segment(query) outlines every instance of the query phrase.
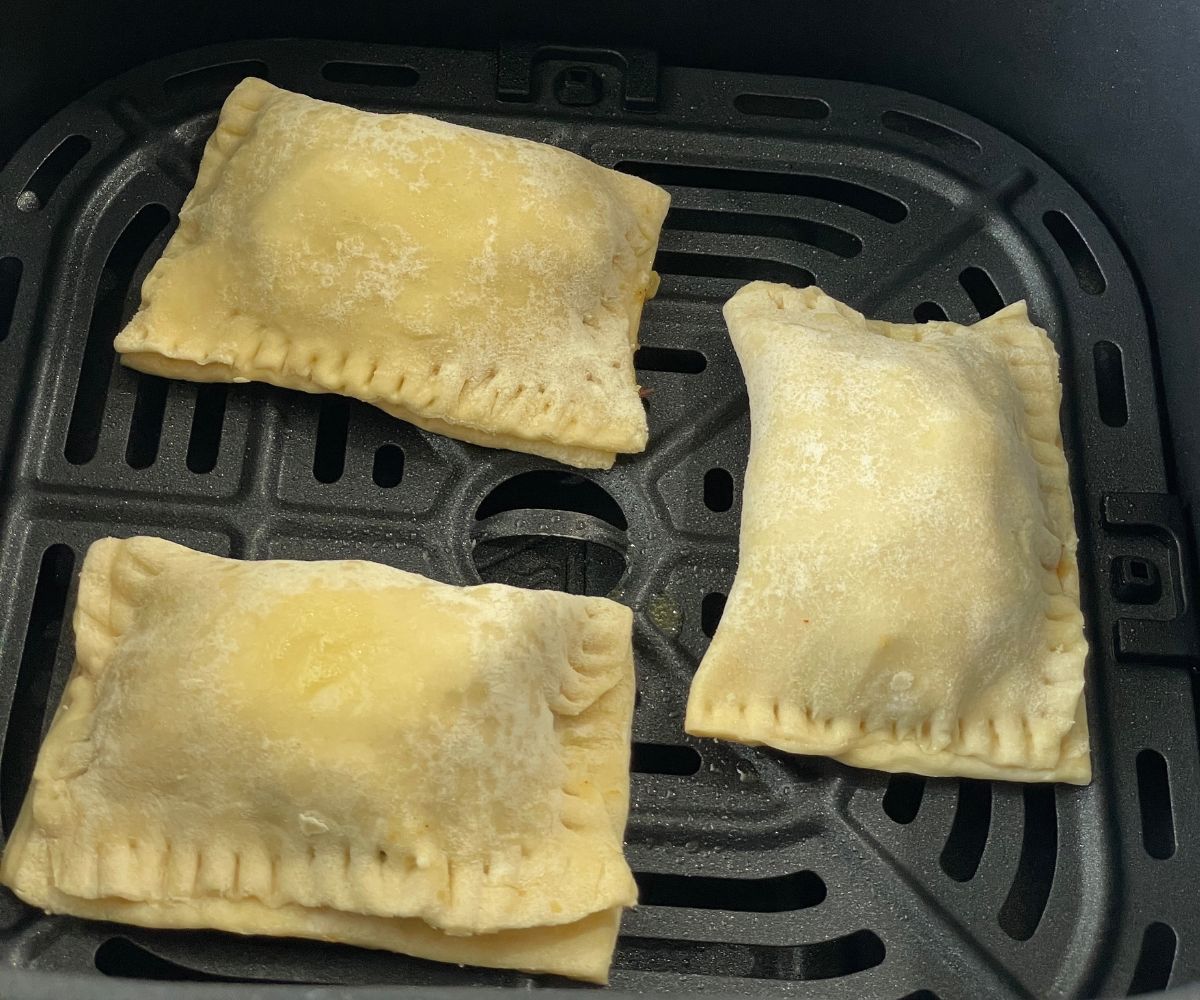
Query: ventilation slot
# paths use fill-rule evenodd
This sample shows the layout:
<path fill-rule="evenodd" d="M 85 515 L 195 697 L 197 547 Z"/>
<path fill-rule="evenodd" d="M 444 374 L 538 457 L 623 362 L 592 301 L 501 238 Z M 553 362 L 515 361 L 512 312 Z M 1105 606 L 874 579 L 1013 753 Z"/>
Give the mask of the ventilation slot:
<path fill-rule="evenodd" d="M 756 879 L 709 877 L 639 872 L 634 875 L 639 889 L 639 906 L 657 906 L 768 913 L 796 911 L 818 905 L 826 898 L 827 890 L 824 881 L 812 871 L 802 871 L 782 876 Z"/>
<path fill-rule="evenodd" d="M 736 109 L 748 115 L 781 117 L 811 120 L 819 120 L 827 118 L 830 113 L 830 107 L 825 101 L 813 98 L 745 93 L 737 96 L 733 101 Z"/>
<path fill-rule="evenodd" d="M 94 955 L 94 966 L 104 976 L 143 980 L 210 982 L 243 982 L 244 980 L 195 970 L 161 957 L 125 938 L 117 937 L 104 941 L 97 949 Z"/>
<path fill-rule="evenodd" d="M 960 284 L 970 299 L 981 319 L 988 317 L 1003 308 L 1004 302 L 998 289 L 988 274 L 982 269 L 975 267 L 968 267 L 960 273 Z"/>
<path fill-rule="evenodd" d="M 415 85 L 420 77 L 416 70 L 408 66 L 357 62 L 329 62 L 322 67 L 321 74 L 326 80 L 337 83 L 351 84 L 372 87 L 395 88 L 406 88 Z"/>
<path fill-rule="evenodd" d="M 135 401 L 125 453 L 126 464 L 133 469 L 144 469 L 153 464 L 157 457 L 160 444 L 169 383 L 164 379 L 142 373 L 138 377 Z"/>
<path fill-rule="evenodd" d="M 669 211 L 664 227 L 671 230 L 746 235 L 763 238 L 787 240 L 812 246 L 844 258 L 851 258 L 861 253 L 863 246 L 861 239 L 846 230 L 819 222 L 793 217 L 696 209 L 679 208 Z"/>
<path fill-rule="evenodd" d="M 798 945 L 793 949 L 788 961 L 779 965 L 780 978 L 799 980 L 820 980 L 842 977 L 865 971 L 882 963 L 886 953 L 882 940 L 873 931 L 861 930 L 825 942 Z"/>
<path fill-rule="evenodd" d="M 1021 851 L 1013 884 L 999 914 L 1000 927 L 1011 937 L 1020 941 L 1028 940 L 1035 932 L 1045 909 L 1055 874 L 1058 840 L 1057 815 L 1054 788 L 1049 786 L 1025 786 L 1024 791 L 1024 827 Z"/>
<path fill-rule="evenodd" d="M 485 498 L 476 512 L 476 519 L 481 520 L 496 514 L 513 510 L 536 509 L 573 511 L 594 516 L 621 530 L 628 529 L 628 522 L 619 505 L 604 489 L 591 480 L 575 474 L 548 470 L 539 470 L 518 475 L 502 483 Z"/>
<path fill-rule="evenodd" d="M 906 825 L 914 821 L 918 814 L 924 793 L 926 780 L 920 776 L 905 774 L 893 774 L 889 778 L 882 802 L 882 807 L 886 815 L 896 823 Z"/>
<path fill-rule="evenodd" d="M 390 489 L 399 485 L 403 477 L 405 457 L 402 448 L 393 444 L 385 444 L 376 449 L 373 465 L 372 477 L 375 484 L 383 489 Z"/>
<path fill-rule="evenodd" d="M 942 124 L 901 111 L 889 110 L 882 115 L 882 124 L 887 128 L 943 149 L 958 150 L 977 154 L 982 149 L 976 140 Z"/>
<path fill-rule="evenodd" d="M 483 500 L 476 512 L 476 520 L 482 523 L 475 533 L 480 539 L 471 555 L 481 580 L 495 582 L 535 589 L 553 589 L 595 596 L 609 594 L 624 574 L 627 520 L 618 503 L 598 483 L 573 473 L 540 470 L 517 475 L 495 487 Z M 565 517 L 552 513 L 540 515 L 535 512 L 574 512 L 587 518 Z"/>
<path fill-rule="evenodd" d="M 613 962 L 613 969 L 658 972 L 669 969 L 679 974 L 744 978 L 758 972 L 757 978 L 777 978 L 759 971 L 761 964 L 757 959 L 758 949 L 749 946 L 712 942 L 700 942 L 684 940 L 621 936 Z"/>
<path fill-rule="evenodd" d="M 164 91 L 169 95 L 175 95 L 187 91 L 229 91 L 247 77 L 268 78 L 268 67 L 260 60 L 245 60 L 214 65 L 193 70 L 170 77 L 163 84 Z"/>
<path fill-rule="evenodd" d="M 17 209 L 26 212 L 32 212 L 44 207 L 71 170 L 91 148 L 91 141 L 80 135 L 74 135 L 66 138 L 51 152 L 29 178 L 16 200 Z"/>
<path fill-rule="evenodd" d="M 470 556 L 483 582 L 504 584 L 530 589 L 558 590 L 567 593 L 591 596 L 609 596 L 624 574 L 626 563 L 623 553 L 609 545 L 570 537 L 561 537 L 538 530 L 534 533 L 520 532 L 501 538 L 479 541 Z"/>
<path fill-rule="evenodd" d="M 711 639 L 715 634 L 724 610 L 727 598 L 725 594 L 718 592 L 712 592 L 705 595 L 701 603 L 701 628 L 704 634 Z"/>
<path fill-rule="evenodd" d="M 1128 412 L 1122 353 L 1117 345 L 1109 341 L 1099 341 L 1094 345 L 1093 356 L 1099 413 L 1103 422 L 1110 427 L 1122 427 L 1128 422 Z"/>
<path fill-rule="evenodd" d="M 703 492 L 705 507 L 714 512 L 726 512 L 732 508 L 734 497 L 734 485 L 732 475 L 726 470 L 722 468 L 714 468 L 707 471 L 704 477 L 704 487 Z"/>
<path fill-rule="evenodd" d="M 1169 774 L 1166 760 L 1155 750 L 1147 748 L 1139 752 L 1136 759 L 1136 767 L 1143 842 L 1146 851 L 1152 858 L 1164 860 L 1175 854 L 1176 842 Z"/>
<path fill-rule="evenodd" d="M 660 250 L 655 259 L 654 267 L 661 274 L 734 279 L 748 281 L 759 280 L 786 283 L 798 287 L 805 287 L 816 283 L 812 272 L 804 268 L 778 261 L 674 251 Z"/>
<path fill-rule="evenodd" d="M 162 205 L 152 204 L 143 207 L 131 221 L 114 244 L 97 282 L 97 290 L 64 448 L 65 458 L 74 465 L 85 464 L 95 456 L 100 437 L 114 354 L 112 344 L 127 311 L 132 312 L 134 298 L 132 286 L 139 263 L 170 220 L 170 213 Z"/>
<path fill-rule="evenodd" d="M 635 354 L 635 368 L 640 370 L 686 374 L 698 374 L 704 371 L 707 366 L 707 358 L 701 352 L 688 349 L 649 347 L 641 347 Z"/>
<path fill-rule="evenodd" d="M 856 183 L 817 175 L 632 161 L 622 161 L 614 168 L 664 186 L 779 194 L 809 197 L 837 203 L 861 211 L 885 222 L 898 223 L 907 216 L 908 210 L 904 203 L 890 196 Z"/>
<path fill-rule="evenodd" d="M 1175 959 L 1178 941 L 1175 931 L 1167 924 L 1153 921 L 1145 930 L 1138 959 L 1128 992 L 1130 996 L 1161 991 L 1168 987 Z"/>
<path fill-rule="evenodd" d="M 959 782 L 957 806 L 949 835 L 940 856 L 940 864 L 943 871 L 955 881 L 967 882 L 975 876 L 985 848 L 991 822 L 992 804 L 992 790 L 989 782 L 964 779 Z"/>
<path fill-rule="evenodd" d="M 800 981 L 828 980 L 863 972 L 882 963 L 886 954 L 883 942 L 874 932 L 865 929 L 825 941 L 786 946 L 746 945 L 655 938 L 625 937 L 621 939 L 613 966 L 619 969 L 658 971 L 670 969 L 681 974 L 765 980 Z"/>
<path fill-rule="evenodd" d="M 1106 289 L 1106 281 L 1100 268 L 1099 264 L 1076 227 L 1066 215 L 1056 210 L 1050 210 L 1043 215 L 1044 224 L 1066 257 L 1074 273 L 1081 290 L 1092 295 L 1102 294 Z"/>
<path fill-rule="evenodd" d="M 690 776 L 699 772 L 701 765 L 701 758 L 698 752 L 691 746 L 640 742 L 632 743 L 630 770 L 634 773 Z"/>
<path fill-rule="evenodd" d="M 219 383 L 205 383 L 198 386 L 189 437 L 186 460 L 187 467 L 192 473 L 205 474 L 210 472 L 215 468 L 218 459 L 227 399 L 227 385 Z"/>
<path fill-rule="evenodd" d="M 16 257 L 0 257 L 0 344 L 9 336 L 23 269 L 22 262 Z"/>
<path fill-rule="evenodd" d="M 319 483 L 332 484 L 341 479 L 344 471 L 349 425 L 349 401 L 344 397 L 330 394 L 322 396 L 318 418 L 313 461 L 313 476 Z"/>
<path fill-rule="evenodd" d="M 914 308 L 913 313 L 914 318 L 917 322 L 922 323 L 934 321 L 946 321 L 948 316 L 944 309 L 938 303 L 931 301 L 926 301 L 919 304 Z"/>
<path fill-rule="evenodd" d="M 0 815 L 6 835 L 11 832 L 30 780 L 40 741 L 63 622 L 66 602 L 74 567 L 74 552 L 67 545 L 59 543 L 48 547 L 43 554 L 36 582 L 9 715 L 9 726 L 0 763 Z"/>

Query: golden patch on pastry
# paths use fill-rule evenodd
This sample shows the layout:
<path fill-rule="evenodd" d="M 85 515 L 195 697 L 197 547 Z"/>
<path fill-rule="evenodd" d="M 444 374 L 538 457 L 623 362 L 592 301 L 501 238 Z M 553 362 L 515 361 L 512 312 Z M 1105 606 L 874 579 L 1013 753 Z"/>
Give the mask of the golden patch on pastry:
<path fill-rule="evenodd" d="M 636 889 L 623 855 L 634 684 L 630 610 L 604 599 L 494 585 L 455 587 L 368 562 L 245 562 L 198 553 L 160 538 L 97 541 L 85 559 L 75 615 L 77 663 L 37 762 L 32 785 L 3 858 L 0 876 L 23 900 L 50 911 L 157 927 L 196 927 L 336 940 L 442 960 L 606 980 L 622 907 L 635 903 Z"/>
<path fill-rule="evenodd" d="M 686 718 L 687 732 L 837 758 L 851 765 L 932 775 L 1087 783 L 1091 774 L 1083 690 L 1086 646 L 1080 609 L 1073 510 L 1059 424 L 1061 393 L 1055 348 L 1019 302 L 968 328 L 949 322 L 903 325 L 872 321 L 820 291 L 756 282 L 737 292 L 724 312 L 749 390 L 752 431 L 742 513 L 740 563 L 718 630 L 694 678 Z"/>
<path fill-rule="evenodd" d="M 179 227 L 143 285 L 141 309 L 114 342 L 124 364 L 151 374 L 202 381 L 261 381 L 310 392 L 335 392 L 363 400 L 422 428 L 481 445 L 528 452 L 582 467 L 611 467 L 616 454 L 643 451 L 648 433 L 633 364 L 642 305 L 658 286 L 651 266 L 670 196 L 657 186 L 548 145 L 472 129 L 413 114 L 378 115 L 312 99 L 250 77 L 232 90 L 206 147 L 195 186 L 181 209 Z"/>

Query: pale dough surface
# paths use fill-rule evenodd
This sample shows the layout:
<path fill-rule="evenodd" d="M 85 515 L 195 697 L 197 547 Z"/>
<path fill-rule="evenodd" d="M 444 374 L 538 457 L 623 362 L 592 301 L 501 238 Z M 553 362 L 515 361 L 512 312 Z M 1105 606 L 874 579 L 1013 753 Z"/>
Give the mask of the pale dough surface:
<path fill-rule="evenodd" d="M 633 365 L 642 304 L 657 288 L 652 262 L 670 196 L 649 182 L 604 168 L 562 149 L 409 114 L 382 115 L 324 103 L 250 77 L 232 90 L 206 147 L 197 181 L 181 210 L 179 227 L 143 285 L 141 308 L 114 343 L 125 364 L 152 374 L 203 381 L 263 381 L 303 391 L 342 393 L 368 402 L 421 427 L 474 443 L 525 451 L 584 467 L 609 467 L 617 454 L 643 451 L 648 433 Z"/>
<path fill-rule="evenodd" d="M 739 567 L 718 629 L 694 679 L 686 717 L 687 732 L 837 758 L 852 765 L 924 774 L 1087 783 L 1091 772 L 1083 693 L 1086 646 L 1080 609 L 1073 510 L 1058 420 L 1061 399 L 1057 355 L 1045 332 L 1032 325 L 1021 302 L 967 328 L 949 322 L 905 325 L 874 322 L 820 291 L 756 282 L 739 291 L 725 306 L 725 317 L 749 387 L 752 439 L 744 490 Z"/>
<path fill-rule="evenodd" d="M 244 562 L 198 553 L 160 538 L 97 541 L 85 558 L 75 616 L 77 663 L 35 768 L 34 779 L 0 867 L 3 881 L 26 901 L 49 910 L 155 926 L 208 926 L 240 932 L 301 935 L 388 948 L 434 959 L 513 967 L 603 981 L 611 958 L 621 907 L 634 904 L 637 892 L 621 849 L 629 794 L 628 762 L 634 687 L 630 611 L 604 599 L 492 585 L 459 588 L 367 562 Z"/>

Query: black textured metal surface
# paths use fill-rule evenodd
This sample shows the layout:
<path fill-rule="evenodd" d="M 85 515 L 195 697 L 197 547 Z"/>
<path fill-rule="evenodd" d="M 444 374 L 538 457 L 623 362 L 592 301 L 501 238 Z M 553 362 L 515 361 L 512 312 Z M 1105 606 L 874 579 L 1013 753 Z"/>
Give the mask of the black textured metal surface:
<path fill-rule="evenodd" d="M 106 84 L 47 123 L 0 173 L 0 420 L 4 435 L 0 564 L 0 818 L 8 832 L 73 651 L 63 623 L 84 549 L 101 535 L 151 533 L 237 557 L 369 558 L 457 583 L 491 579 L 614 595 L 635 608 L 639 687 L 628 852 L 645 904 L 627 915 L 612 977 L 615 988 L 833 997 L 1092 996 L 1161 989 L 1200 978 L 1200 915 L 1186 886 L 1197 884 L 1200 774 L 1187 660 L 1187 544 L 1177 523 L 1147 523 L 1156 505 L 1128 497 L 1166 491 L 1150 346 L 1137 290 L 1113 241 L 1076 193 L 1035 156 L 978 121 L 897 92 L 849 84 L 660 68 L 656 88 L 639 52 L 533 47 L 497 54 L 294 41 L 241 43 L 156 62 Z M 750 429 L 744 387 L 719 314 L 722 300 L 750 278 L 811 282 L 877 317 L 974 319 L 1024 296 L 1063 354 L 1065 444 L 1073 469 L 1091 656 L 1088 679 L 1096 780 L 1086 790 L 888 776 L 682 735 L 686 686 L 717 619 L 736 564 L 740 487 Z M 110 339 L 136 306 L 139 283 L 166 241 L 224 94 L 247 73 L 324 98 L 378 110 L 408 109 L 558 144 L 668 186 L 675 198 L 657 260 L 663 289 L 645 311 L 639 365 L 648 396 L 651 448 L 607 472 L 582 476 L 532 457 L 480 449 L 420 432 L 364 405 L 255 386 L 201 387 L 140 376 L 114 364 Z M 261 982 L 531 986 L 529 976 L 452 967 L 342 947 L 201 933 L 160 933 L 37 915 L 5 893 L 0 899 L 0 967 L 97 977 L 62 989 L 96 996 L 103 976 Z M 1117 620 L 1136 624 L 1137 661 L 1117 662 Z M 1161 585 L 1130 587 L 1145 568 Z M 137 996 L 124 981 L 110 995 Z"/>

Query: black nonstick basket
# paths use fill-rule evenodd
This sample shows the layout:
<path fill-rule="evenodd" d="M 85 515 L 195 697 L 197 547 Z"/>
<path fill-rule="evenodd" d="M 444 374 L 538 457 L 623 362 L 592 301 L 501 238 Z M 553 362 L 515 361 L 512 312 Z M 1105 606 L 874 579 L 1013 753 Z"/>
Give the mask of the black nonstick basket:
<path fill-rule="evenodd" d="M 1188 521 L 1171 485 L 1149 302 L 1129 256 L 1079 192 L 1043 160 L 997 129 L 944 105 L 877 85 L 661 64 L 653 47 L 580 43 L 576 24 L 571 45 L 512 44 L 459 48 L 291 39 L 228 41 L 145 62 L 77 98 L 37 129 L 0 170 L 0 681 L 0 823 L 10 831 L 74 653 L 69 618 L 85 548 L 103 535 L 153 534 L 237 558 L 367 558 L 456 583 L 493 581 L 613 596 L 634 608 L 638 685 L 628 852 L 642 904 L 626 915 L 612 973 L 613 991 L 836 998 L 1115 996 L 1200 981 L 1200 761 L 1191 670 L 1199 650 Z M 973 321 L 1023 297 L 1062 353 L 1063 427 L 1079 524 L 1095 777 L 1089 788 L 892 776 L 684 735 L 681 724 L 689 680 L 717 624 L 734 571 L 749 418 L 744 384 L 720 315 L 722 301 L 751 279 L 813 284 L 881 319 Z M 249 385 L 192 385 L 134 373 L 115 363 L 111 339 L 137 306 L 139 285 L 171 233 L 224 96 L 249 74 L 325 99 L 381 111 L 409 110 L 559 145 L 666 187 L 674 197 L 656 262 L 663 286 L 644 314 L 637 364 L 647 395 L 651 447 L 607 472 L 580 473 L 532 456 L 481 449 L 419 431 L 358 402 Z M 570 988 L 564 981 L 452 966 L 340 946 L 199 932 L 160 932 L 40 914 L 0 889 L 0 998 L 357 998 L 426 995 L 433 988 Z"/>

